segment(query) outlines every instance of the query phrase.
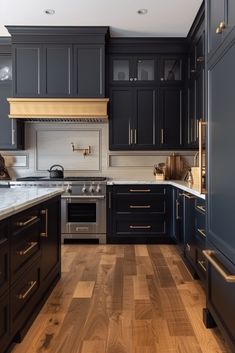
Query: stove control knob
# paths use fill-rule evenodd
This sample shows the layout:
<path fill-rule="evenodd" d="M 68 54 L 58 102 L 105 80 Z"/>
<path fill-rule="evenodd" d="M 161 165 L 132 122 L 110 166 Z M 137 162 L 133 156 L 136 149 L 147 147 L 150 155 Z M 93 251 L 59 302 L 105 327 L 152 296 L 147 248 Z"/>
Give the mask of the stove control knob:
<path fill-rule="evenodd" d="M 82 193 L 86 193 L 87 191 L 86 185 L 84 184 L 82 189 Z"/>
<path fill-rule="evenodd" d="M 92 183 L 89 188 L 89 192 L 93 193 L 95 191 L 94 184 L 95 183 Z"/>
<path fill-rule="evenodd" d="M 66 187 L 66 190 L 64 190 L 68 193 L 71 193 L 72 192 L 72 188 L 70 184 L 69 183 Z"/>
<path fill-rule="evenodd" d="M 101 188 L 99 184 L 98 183 L 96 190 L 97 193 L 100 193 L 101 192 Z"/>

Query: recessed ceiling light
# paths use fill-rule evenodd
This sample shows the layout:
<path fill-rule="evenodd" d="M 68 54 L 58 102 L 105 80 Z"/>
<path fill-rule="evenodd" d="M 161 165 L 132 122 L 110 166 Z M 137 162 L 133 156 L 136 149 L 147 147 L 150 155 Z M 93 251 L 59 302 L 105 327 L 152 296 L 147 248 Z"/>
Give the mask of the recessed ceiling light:
<path fill-rule="evenodd" d="M 148 10 L 146 9 L 139 9 L 137 12 L 138 14 L 143 15 L 147 14 L 148 12 Z"/>
<path fill-rule="evenodd" d="M 43 11 L 45 14 L 50 15 L 54 15 L 55 14 L 55 10 L 53 9 L 47 9 Z"/>

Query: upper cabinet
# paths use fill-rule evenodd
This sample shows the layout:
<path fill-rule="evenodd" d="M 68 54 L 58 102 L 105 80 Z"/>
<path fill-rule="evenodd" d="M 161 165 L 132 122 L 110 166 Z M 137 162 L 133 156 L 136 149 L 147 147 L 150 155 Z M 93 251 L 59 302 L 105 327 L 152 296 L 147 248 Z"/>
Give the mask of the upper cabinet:
<path fill-rule="evenodd" d="M 158 66 L 156 57 L 152 56 L 122 56 L 118 57 L 111 57 L 111 66 L 110 64 L 111 71 L 110 75 L 111 83 L 116 85 L 118 84 L 123 85 L 134 85 L 132 86 L 147 84 L 147 85 L 152 84 L 156 81 L 157 77 L 157 66 Z"/>
<path fill-rule="evenodd" d="M 208 12 L 209 16 L 208 17 L 208 53 L 211 54 L 216 51 L 216 50 L 235 26 L 235 4 L 234 0 L 207 0 Z"/>
<path fill-rule="evenodd" d="M 12 60 L 11 47 L 10 42 L 8 38 L 1 38 L 0 41 L 0 150 L 14 150 L 23 148 L 24 134 L 24 123 L 13 119 L 8 119 L 9 109 L 9 105 L 6 98 L 12 97 Z"/>
<path fill-rule="evenodd" d="M 161 83 L 165 83 L 171 85 L 177 83 L 182 83 L 183 79 L 184 79 L 183 70 L 183 61 L 182 57 L 170 56 L 168 57 L 162 57 L 161 60 L 161 66 L 160 77 Z"/>
<path fill-rule="evenodd" d="M 9 26 L 8 29 L 12 36 L 13 68 L 13 97 L 51 97 L 64 98 L 69 97 L 92 98 L 100 98 L 105 97 L 105 42 L 108 31 L 108 27 L 34 27 L 30 26 L 26 27 Z"/>

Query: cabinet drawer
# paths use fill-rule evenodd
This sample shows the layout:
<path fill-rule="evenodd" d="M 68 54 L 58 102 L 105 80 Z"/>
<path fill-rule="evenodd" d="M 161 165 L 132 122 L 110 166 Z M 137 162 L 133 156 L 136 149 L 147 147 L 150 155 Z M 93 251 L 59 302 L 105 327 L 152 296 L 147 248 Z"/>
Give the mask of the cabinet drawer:
<path fill-rule="evenodd" d="M 195 213 L 195 228 L 196 236 L 204 241 L 205 241 L 206 237 L 205 222 L 205 215 L 201 213 Z"/>
<path fill-rule="evenodd" d="M 126 217 L 122 216 L 123 217 L 117 217 L 115 224 L 115 233 L 120 236 L 131 235 L 139 236 L 148 235 L 164 235 L 166 232 L 166 225 L 165 218 L 162 216 L 155 216 L 155 214 L 152 218 L 152 216 L 138 217 L 131 216 Z"/>
<path fill-rule="evenodd" d="M 30 270 L 25 273 L 23 277 L 20 278 L 12 288 L 11 293 L 11 317 L 12 329 L 14 334 L 22 327 L 29 317 L 34 308 L 34 307 L 38 300 L 38 295 L 40 283 L 40 264 L 38 260 L 30 269 Z"/>
<path fill-rule="evenodd" d="M 13 233 L 12 238 L 11 264 L 11 282 L 17 279 L 17 278 L 25 269 L 31 261 L 34 261 L 35 257 L 40 254 L 40 220 L 38 217 L 31 225 L 26 228 Z"/>
<path fill-rule="evenodd" d="M 206 214 L 206 209 L 205 200 L 198 198 L 195 201 L 195 211 L 200 213 L 202 214 Z"/>
<path fill-rule="evenodd" d="M 161 214 L 165 214 L 166 210 L 166 203 L 165 196 L 163 195 L 155 195 L 157 196 L 149 195 L 145 195 L 140 194 L 136 195 L 129 196 L 125 195 L 117 195 L 115 199 L 115 211 L 117 212 L 140 213 L 152 213 L 152 212 Z"/>
<path fill-rule="evenodd" d="M 135 185 L 115 185 L 114 188 L 115 193 L 119 194 L 123 193 L 131 195 L 141 194 L 145 195 L 154 194 L 165 195 L 166 193 L 166 187 L 162 185 L 150 185 L 142 184 L 139 184 Z"/>
<path fill-rule="evenodd" d="M 9 306 L 10 308 L 9 301 L 9 294 L 8 292 L 5 296 L 0 298 L 0 352 L 3 352 L 7 347 L 9 343 L 10 339 L 10 327 L 9 323 L 10 319 L 10 313 Z"/>
<path fill-rule="evenodd" d="M 228 334 L 234 345 L 235 342 L 235 308 L 234 304 L 235 292 L 235 266 L 229 261 L 220 253 L 216 251 L 207 251 L 208 263 L 208 294 L 207 301 L 208 309 L 210 310 L 217 322 L 219 321 Z"/>
<path fill-rule="evenodd" d="M 13 223 L 12 230 L 14 232 L 22 232 L 27 229 L 28 229 L 36 223 L 40 221 L 40 213 L 38 209 L 34 209 L 34 208 L 18 214 L 12 218 L 12 225 Z"/>

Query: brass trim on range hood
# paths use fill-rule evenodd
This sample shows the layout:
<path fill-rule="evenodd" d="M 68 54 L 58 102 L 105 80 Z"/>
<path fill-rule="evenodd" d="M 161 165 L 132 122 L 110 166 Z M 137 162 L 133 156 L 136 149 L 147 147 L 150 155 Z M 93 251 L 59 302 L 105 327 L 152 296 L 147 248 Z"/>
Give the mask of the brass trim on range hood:
<path fill-rule="evenodd" d="M 9 118 L 18 119 L 43 120 L 50 119 L 57 120 L 61 119 L 65 120 L 70 119 L 74 120 L 79 119 L 80 121 L 84 119 L 85 120 L 92 118 L 106 121 L 108 117 L 107 112 L 107 106 L 109 99 L 107 98 L 97 98 L 81 99 L 73 98 L 75 99 L 53 98 L 7 98 L 10 106 L 10 111 Z"/>

